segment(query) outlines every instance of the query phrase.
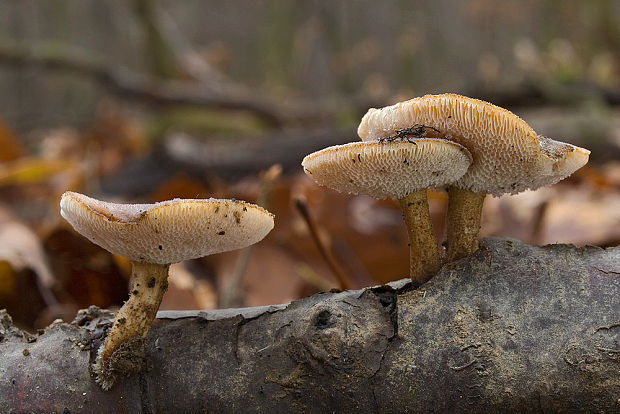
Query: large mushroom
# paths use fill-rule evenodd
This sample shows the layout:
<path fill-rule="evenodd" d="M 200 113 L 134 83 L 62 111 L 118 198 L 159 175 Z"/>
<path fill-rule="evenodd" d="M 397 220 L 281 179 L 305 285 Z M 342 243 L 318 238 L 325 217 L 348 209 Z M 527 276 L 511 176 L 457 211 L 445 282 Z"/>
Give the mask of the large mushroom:
<path fill-rule="evenodd" d="M 467 256 L 478 249 L 478 237 L 483 200 L 487 194 L 498 196 L 507 193 L 514 194 L 529 189 L 535 190 L 540 187 L 553 184 L 567 177 L 587 163 L 590 151 L 579 147 L 540 136 L 524 121 L 509 111 L 486 102 L 454 94 L 423 96 L 380 109 L 370 109 L 359 124 L 358 133 L 363 141 L 392 137 L 413 130 L 421 132 L 423 136 L 438 137 L 457 142 L 467 148 L 473 157 L 473 162 L 468 171 L 448 188 L 449 198 L 447 225 L 447 262 Z"/>
<path fill-rule="evenodd" d="M 260 207 L 243 201 L 211 199 L 177 199 L 151 204 L 117 204 L 97 200 L 78 193 L 65 192 L 60 203 L 62 216 L 72 225 L 74 229 L 94 243 L 114 254 L 128 258 L 132 263 L 132 269 L 130 297 L 117 313 L 113 327 L 99 350 L 94 367 L 98 383 L 106 390 L 111 387 L 120 371 L 115 363 L 115 352 L 125 348 L 134 341 L 145 337 L 155 316 L 167 287 L 168 268 L 170 264 L 211 254 L 242 248 L 260 241 L 270 232 L 274 225 L 273 215 Z"/>
<path fill-rule="evenodd" d="M 462 145 L 453 142 L 437 139 L 412 139 L 404 137 L 400 139 L 351 143 L 329 147 L 306 156 L 302 163 L 305 173 L 319 184 L 342 192 L 367 195 L 379 199 L 390 197 L 399 201 L 408 230 L 410 249 L 410 276 L 413 281 L 423 284 L 440 269 L 440 257 L 430 218 L 427 197 L 427 189 L 443 187 L 455 181 L 464 174 L 471 163 L 471 155 Z"/>

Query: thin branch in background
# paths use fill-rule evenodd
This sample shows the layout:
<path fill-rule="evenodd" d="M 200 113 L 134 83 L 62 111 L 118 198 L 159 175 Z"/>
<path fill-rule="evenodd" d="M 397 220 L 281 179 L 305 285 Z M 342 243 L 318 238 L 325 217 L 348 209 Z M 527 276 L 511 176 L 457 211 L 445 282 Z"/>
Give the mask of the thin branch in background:
<path fill-rule="evenodd" d="M 342 290 L 346 290 L 351 288 L 351 284 L 341 268 L 337 263 L 331 253 L 323 244 L 319 236 L 316 225 L 310 213 L 307 203 L 302 198 L 296 198 L 294 201 L 296 209 L 298 210 L 308 227 L 311 236 L 321 255 L 334 275 L 337 279 L 339 283 L 339 288 Z"/>
<path fill-rule="evenodd" d="M 302 262 L 296 269 L 296 274 L 306 283 L 319 291 L 329 291 L 333 285 L 331 281 L 326 279 L 325 277 L 315 271 L 307 264 Z"/>
<path fill-rule="evenodd" d="M 550 203 L 548 199 L 546 199 L 539 204 L 536 208 L 534 213 L 531 236 L 531 241 L 536 244 L 542 244 L 543 240 L 546 215 Z"/>
<path fill-rule="evenodd" d="M 181 66 L 182 71 L 196 81 L 203 85 L 207 85 L 212 91 L 223 93 L 249 93 L 248 88 L 244 85 L 234 82 L 227 76 L 208 62 L 196 49 L 188 39 L 170 13 L 161 7 L 153 7 L 154 14 L 153 18 L 159 28 L 160 35 L 170 46 L 170 48 L 176 59 L 177 65 Z"/>
<path fill-rule="evenodd" d="M 159 107 L 182 106 L 247 111 L 260 118 L 272 127 L 331 125 L 336 124 L 344 113 L 357 113 L 361 116 L 370 107 L 380 107 L 389 103 L 362 96 L 339 99 L 332 97 L 322 100 L 309 101 L 290 98 L 285 101 L 266 98 L 260 94 L 229 81 L 223 86 L 214 87 L 215 82 L 194 82 L 166 80 L 150 75 L 138 73 L 120 65 L 108 63 L 102 57 L 79 49 L 56 43 L 37 41 L 35 45 L 0 40 L 0 64 L 9 65 L 19 68 L 28 67 L 67 72 L 88 78 L 119 98 Z"/>
<path fill-rule="evenodd" d="M 156 3 L 152 0 L 132 0 L 131 5 L 136 18 L 145 34 L 147 54 L 150 60 L 152 70 L 159 77 L 165 79 L 173 79 L 178 77 L 179 71 L 176 55 L 167 38 L 164 37 L 159 23 L 157 7 Z"/>
<path fill-rule="evenodd" d="M 163 80 L 159 78 L 134 72 L 126 68 L 109 65 L 100 57 L 78 49 L 64 47 L 54 43 L 39 42 L 36 46 L 19 44 L 11 42 L 0 42 L 0 64 L 22 67 L 28 66 L 48 70 L 64 71 L 89 78 L 117 97 L 157 106 L 193 106 L 207 108 L 249 111 L 270 125 L 277 127 L 282 126 L 295 113 L 290 113 L 285 109 L 261 97 L 251 93 L 220 93 L 209 90 L 207 86 L 200 83 Z"/>
<path fill-rule="evenodd" d="M 249 246 L 241 250 L 237 260 L 233 274 L 228 283 L 224 287 L 219 303 L 219 308 L 229 308 L 237 305 L 241 286 L 246 273 L 253 246 Z M 267 209 L 269 202 L 269 196 L 274 183 L 278 180 L 282 173 L 282 168 L 279 164 L 275 164 L 266 171 L 262 173 L 260 178 L 261 184 L 261 189 L 256 204 Z"/>

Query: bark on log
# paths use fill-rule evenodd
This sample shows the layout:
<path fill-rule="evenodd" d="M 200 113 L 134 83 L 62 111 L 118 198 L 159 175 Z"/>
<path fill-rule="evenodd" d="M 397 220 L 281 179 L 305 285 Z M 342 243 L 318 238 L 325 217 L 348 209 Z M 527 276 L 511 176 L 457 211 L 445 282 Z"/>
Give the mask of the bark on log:
<path fill-rule="evenodd" d="M 3 412 L 310 412 L 579 412 L 620 412 L 620 248 L 577 247 L 564 245 L 533 247 L 514 240 L 487 239 L 475 255 L 444 267 L 434 279 L 418 288 L 404 282 L 362 290 L 318 294 L 283 306 L 199 312 L 161 312 L 146 340 L 143 372 L 121 379 L 110 392 L 103 392 L 89 375 L 88 366 L 111 320 L 111 313 L 93 308 L 81 312 L 72 324 L 55 323 L 32 339 L 12 326 L 6 314 L 0 324 L 0 406 Z"/>

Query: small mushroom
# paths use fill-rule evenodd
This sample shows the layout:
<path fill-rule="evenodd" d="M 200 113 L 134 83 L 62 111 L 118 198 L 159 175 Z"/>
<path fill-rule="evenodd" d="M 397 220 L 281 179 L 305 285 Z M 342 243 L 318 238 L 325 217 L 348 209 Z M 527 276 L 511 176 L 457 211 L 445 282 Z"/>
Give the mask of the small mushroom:
<path fill-rule="evenodd" d="M 72 225 L 74 229 L 94 243 L 114 254 L 128 258 L 132 263 L 131 288 L 129 298 L 117 313 L 113 327 L 98 352 L 94 367 L 98 383 L 106 390 L 112 386 L 119 372 L 110 362 L 114 354 L 122 345 L 145 337 L 155 316 L 167 287 L 168 268 L 170 264 L 211 254 L 242 248 L 260 241 L 270 232 L 274 225 L 273 215 L 260 207 L 243 201 L 210 199 L 177 199 L 151 204 L 118 204 L 100 201 L 78 193 L 65 192 L 60 203 L 62 216 Z"/>
<path fill-rule="evenodd" d="M 422 284 L 438 271 L 440 266 L 440 257 L 430 218 L 427 197 L 427 189 L 442 187 L 457 180 L 464 174 L 471 163 L 471 154 L 462 146 L 453 142 L 437 139 L 406 139 L 404 140 L 359 142 L 329 147 L 306 156 L 302 163 L 305 173 L 320 184 L 342 192 L 367 195 L 379 199 L 388 197 L 398 199 L 407 225 L 410 244 L 410 277 L 414 281 Z"/>
<path fill-rule="evenodd" d="M 389 137 L 409 130 L 428 131 L 434 136 L 457 142 L 467 148 L 473 157 L 473 162 L 468 171 L 448 188 L 449 198 L 447 225 L 447 260 L 451 261 L 467 256 L 478 249 L 478 237 L 482 207 L 486 194 L 497 196 L 507 193 L 514 194 L 525 190 L 553 184 L 567 177 L 587 163 L 590 151 L 579 147 L 540 136 L 524 121 L 509 111 L 486 102 L 454 94 L 443 94 L 420 97 L 380 109 L 370 109 L 359 124 L 358 133 L 363 141 Z"/>

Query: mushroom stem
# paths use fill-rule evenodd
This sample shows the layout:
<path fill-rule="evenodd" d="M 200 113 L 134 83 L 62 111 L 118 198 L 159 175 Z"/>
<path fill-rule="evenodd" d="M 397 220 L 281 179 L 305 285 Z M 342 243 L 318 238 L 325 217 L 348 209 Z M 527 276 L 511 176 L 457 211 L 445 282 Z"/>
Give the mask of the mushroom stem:
<path fill-rule="evenodd" d="M 421 284 L 429 280 L 432 276 L 438 272 L 441 264 L 437 243 L 429 213 L 429 208 L 426 190 L 420 190 L 412 193 L 399 200 L 405 222 L 407 226 L 410 250 L 410 276 L 413 281 Z"/>
<path fill-rule="evenodd" d="M 478 249 L 479 245 L 478 239 L 482 209 L 486 193 L 482 192 L 478 193 L 453 187 L 448 188 L 449 199 L 447 217 L 447 247 L 446 262 L 450 262 L 467 256 L 473 253 Z"/>
<path fill-rule="evenodd" d="M 100 348 L 95 365 L 98 380 L 104 389 L 109 389 L 114 382 L 115 378 L 114 367 L 110 366 L 110 359 L 114 353 L 121 345 L 134 338 L 144 338 L 148 332 L 152 322 L 155 317 L 163 296 L 168 286 L 167 280 L 169 265 L 150 264 L 132 261 L 132 268 L 130 296 L 118 312 L 111 330 L 104 342 Z"/>

